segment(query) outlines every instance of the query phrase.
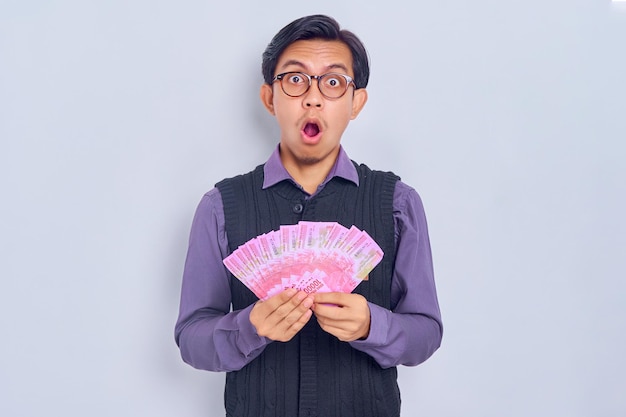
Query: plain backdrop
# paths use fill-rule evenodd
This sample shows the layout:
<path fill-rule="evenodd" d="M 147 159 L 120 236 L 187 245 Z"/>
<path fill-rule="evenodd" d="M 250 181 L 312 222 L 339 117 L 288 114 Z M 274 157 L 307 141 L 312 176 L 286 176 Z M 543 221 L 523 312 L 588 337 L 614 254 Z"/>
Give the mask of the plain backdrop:
<path fill-rule="evenodd" d="M 173 336 L 190 221 L 202 194 L 224 177 L 242 173 L 265 161 L 278 141 L 278 127 L 259 102 L 261 53 L 273 35 L 293 19 L 318 12 L 331 15 L 365 42 L 372 62 L 368 105 L 346 132 L 343 143 L 351 158 L 377 169 L 392 170 L 420 192 L 427 211 L 440 301 L 445 325 L 443 345 L 429 361 L 417 367 L 400 367 L 404 416 L 479 417 L 626 416 L 626 112 L 626 8 L 606 0 L 347 1 L 283 2 L 164 0 L 50 1 L 0 0 L 0 416 L 189 417 L 221 416 L 224 375 L 194 370 L 181 361 Z"/>

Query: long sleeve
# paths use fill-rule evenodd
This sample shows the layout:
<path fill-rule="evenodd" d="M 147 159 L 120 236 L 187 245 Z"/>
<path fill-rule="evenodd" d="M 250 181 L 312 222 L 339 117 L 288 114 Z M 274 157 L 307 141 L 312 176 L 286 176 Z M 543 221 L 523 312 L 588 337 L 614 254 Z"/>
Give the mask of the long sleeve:
<path fill-rule="evenodd" d="M 257 335 L 255 328 L 250 322 L 249 315 L 252 305 L 242 310 L 231 312 L 230 307 L 231 298 L 228 273 L 222 262 L 228 251 L 227 239 L 225 231 L 221 196 L 217 189 L 213 189 L 204 196 L 198 205 L 191 228 L 188 251 L 184 269 L 179 316 L 175 329 L 175 339 L 180 349 L 183 360 L 195 368 L 216 371 L 228 371 L 240 369 L 259 355 L 270 341 Z"/>
<path fill-rule="evenodd" d="M 421 199 L 416 191 L 402 182 L 398 182 L 394 195 L 394 216 L 397 247 L 396 263 L 392 278 L 391 299 L 393 307 L 391 311 L 369 302 L 371 317 L 370 333 L 367 339 L 350 342 L 353 347 L 370 355 L 384 368 L 399 365 L 415 366 L 429 358 L 440 346 L 443 328 L 435 285 L 432 258 L 426 219 Z"/>

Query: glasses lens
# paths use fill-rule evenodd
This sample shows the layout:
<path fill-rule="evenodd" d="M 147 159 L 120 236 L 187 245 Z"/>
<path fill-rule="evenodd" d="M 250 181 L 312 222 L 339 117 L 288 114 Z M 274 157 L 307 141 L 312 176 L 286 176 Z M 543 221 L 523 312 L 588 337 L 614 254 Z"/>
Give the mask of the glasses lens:
<path fill-rule="evenodd" d="M 306 92 L 309 86 L 309 80 L 304 74 L 295 72 L 294 72 L 284 74 L 281 80 L 281 85 L 285 94 L 294 97 L 300 96 Z"/>
<path fill-rule="evenodd" d="M 332 98 L 338 98 L 342 96 L 346 91 L 350 82 L 341 74 L 329 73 L 322 76 L 319 81 L 319 87 L 322 93 L 326 96 Z"/>

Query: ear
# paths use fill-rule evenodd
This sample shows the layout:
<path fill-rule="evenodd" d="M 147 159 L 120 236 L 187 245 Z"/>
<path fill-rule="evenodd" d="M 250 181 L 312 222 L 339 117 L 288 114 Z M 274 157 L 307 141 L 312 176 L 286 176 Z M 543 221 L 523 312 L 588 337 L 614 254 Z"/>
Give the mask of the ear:
<path fill-rule="evenodd" d="M 357 119 L 356 118 L 367 102 L 368 96 L 367 92 L 365 88 L 361 88 L 354 91 L 353 99 L 352 104 L 352 109 L 351 120 Z"/>
<path fill-rule="evenodd" d="M 273 87 L 265 83 L 261 85 L 260 93 L 260 97 L 262 102 L 264 106 L 270 114 L 275 115 L 273 100 Z"/>

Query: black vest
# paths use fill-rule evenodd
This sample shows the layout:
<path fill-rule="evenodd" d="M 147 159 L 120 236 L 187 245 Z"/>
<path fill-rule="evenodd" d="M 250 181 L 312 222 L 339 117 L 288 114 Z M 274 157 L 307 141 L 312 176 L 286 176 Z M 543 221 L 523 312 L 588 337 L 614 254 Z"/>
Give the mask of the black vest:
<path fill-rule="evenodd" d="M 395 367 L 382 369 L 373 358 L 321 330 L 314 315 L 307 325 L 289 342 L 273 342 L 266 347 L 262 354 L 239 371 L 229 372 L 226 377 L 225 404 L 227 417 L 398 417 L 400 412 L 400 395 L 397 383 L 397 371 Z M 217 185 L 223 200 L 227 235 L 231 252 L 253 237 L 272 230 L 278 230 L 281 224 L 294 224 L 301 220 L 314 221 L 336 221 L 348 228 L 354 225 L 370 234 L 384 251 L 384 259 L 354 291 L 366 297 L 371 302 L 392 310 L 390 298 L 391 279 L 395 257 L 393 209 L 393 194 L 398 177 L 391 173 L 373 171 L 364 165 L 355 165 L 359 175 L 360 186 L 336 176 L 314 197 L 306 201 L 304 192 L 287 180 L 263 190 L 263 165 L 249 173 L 221 181 Z M 244 308 L 257 301 L 257 297 L 238 280 L 231 275 L 232 309 L 236 310 Z"/>

